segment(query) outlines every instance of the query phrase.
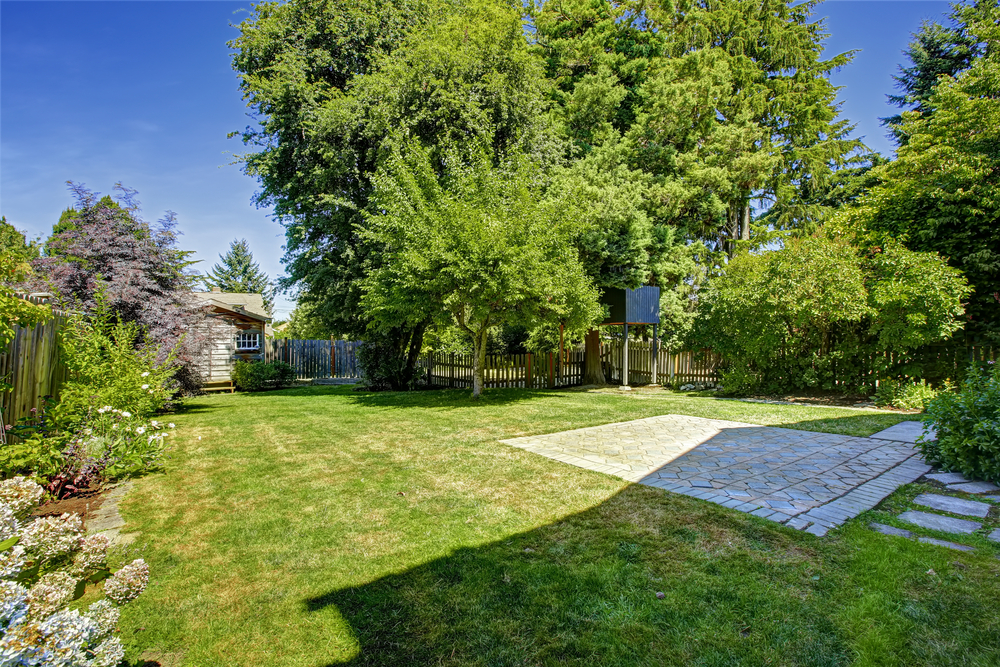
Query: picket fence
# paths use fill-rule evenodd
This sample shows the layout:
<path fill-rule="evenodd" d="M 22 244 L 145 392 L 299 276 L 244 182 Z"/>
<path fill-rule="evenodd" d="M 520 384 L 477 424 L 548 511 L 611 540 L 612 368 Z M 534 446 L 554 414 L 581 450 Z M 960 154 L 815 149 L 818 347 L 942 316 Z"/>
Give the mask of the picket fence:
<path fill-rule="evenodd" d="M 357 361 L 357 352 L 360 342 L 325 339 L 272 339 L 265 342 L 264 349 L 264 362 L 282 361 L 292 366 L 298 379 L 349 378 L 356 378 L 360 377 Z"/>
<path fill-rule="evenodd" d="M 33 410 L 41 410 L 46 396 L 56 396 L 66 375 L 66 368 L 59 354 L 58 335 L 66 315 L 56 310 L 52 317 L 29 328 L 13 326 L 14 335 L 6 350 L 0 353 L 0 377 L 13 388 L 9 391 L 0 391 L 0 423 L 13 426 L 19 419 L 32 417 Z M 36 304 L 46 304 L 45 298 L 16 294 L 21 298 Z"/>
<path fill-rule="evenodd" d="M 606 382 L 613 384 L 643 385 L 653 383 L 653 361 L 656 357 L 656 382 L 662 383 L 716 382 L 719 356 L 706 351 L 688 351 L 674 352 L 661 348 L 654 353 L 651 342 L 629 341 L 628 352 L 628 383 L 624 381 L 625 346 L 620 340 L 602 344 L 601 360 Z M 484 386 L 488 388 L 510 387 L 527 388 L 555 388 L 582 384 L 584 351 L 575 349 L 559 353 L 533 353 L 506 355 L 487 355 L 484 367 Z M 439 353 L 424 354 L 419 362 L 431 386 L 471 388 L 473 383 L 473 354 Z"/>

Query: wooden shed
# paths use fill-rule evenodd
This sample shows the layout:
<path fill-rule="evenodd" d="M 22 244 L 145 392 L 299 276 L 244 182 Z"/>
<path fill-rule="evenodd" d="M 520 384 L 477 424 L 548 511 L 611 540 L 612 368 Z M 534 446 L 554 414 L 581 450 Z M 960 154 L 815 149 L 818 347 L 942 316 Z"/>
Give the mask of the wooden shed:
<path fill-rule="evenodd" d="M 203 303 L 208 315 L 200 325 L 207 341 L 198 369 L 207 383 L 230 382 L 233 365 L 238 359 L 262 360 L 266 338 L 274 336 L 270 324 L 271 319 L 264 306 L 262 295 L 249 293 L 228 293 L 215 289 L 210 292 L 195 292 L 194 296 Z"/>

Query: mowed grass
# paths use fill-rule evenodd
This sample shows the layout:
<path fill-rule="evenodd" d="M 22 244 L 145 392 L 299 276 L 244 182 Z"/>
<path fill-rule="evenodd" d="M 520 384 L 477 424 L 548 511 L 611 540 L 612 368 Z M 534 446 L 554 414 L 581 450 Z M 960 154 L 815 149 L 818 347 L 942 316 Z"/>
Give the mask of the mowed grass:
<path fill-rule="evenodd" d="M 475 404 L 464 390 L 377 395 L 317 386 L 258 395 L 224 395 L 193 399 L 175 418 L 177 433 L 166 472 L 141 478 L 122 503 L 127 529 L 142 533 L 127 557 L 144 556 L 152 570 L 147 592 L 123 611 L 121 626 L 131 665 L 281 666 L 374 665 L 1000 665 L 1000 563 L 989 548 L 964 554 L 875 534 L 858 521 L 822 539 L 720 507 L 569 466 L 501 444 L 498 439 L 674 413 L 866 436 L 907 417 L 893 414 L 721 401 L 662 392 L 638 394 L 490 390 Z"/>

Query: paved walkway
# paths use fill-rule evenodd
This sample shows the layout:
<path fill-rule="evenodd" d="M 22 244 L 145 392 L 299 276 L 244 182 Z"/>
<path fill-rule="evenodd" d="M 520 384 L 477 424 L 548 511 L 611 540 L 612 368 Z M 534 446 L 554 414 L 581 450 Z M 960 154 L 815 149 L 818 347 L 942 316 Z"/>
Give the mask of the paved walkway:
<path fill-rule="evenodd" d="M 819 535 L 872 507 L 903 484 L 910 483 L 931 469 L 918 458 L 911 441 L 884 439 L 882 434 L 863 438 L 761 426 L 687 416 L 667 415 L 628 422 L 502 441 L 513 446 L 577 466 L 618 476 L 624 479 L 707 500 Z"/>

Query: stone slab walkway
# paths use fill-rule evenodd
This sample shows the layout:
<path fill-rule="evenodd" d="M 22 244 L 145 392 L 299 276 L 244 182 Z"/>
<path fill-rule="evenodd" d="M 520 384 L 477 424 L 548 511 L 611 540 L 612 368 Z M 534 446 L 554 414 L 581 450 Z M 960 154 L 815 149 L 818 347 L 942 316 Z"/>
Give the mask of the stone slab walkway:
<path fill-rule="evenodd" d="M 819 535 L 872 507 L 899 487 L 915 480 L 931 469 L 919 459 L 911 441 L 852 437 L 677 415 L 665 415 L 627 422 L 507 440 L 501 442 L 570 464 L 724 505 Z"/>

